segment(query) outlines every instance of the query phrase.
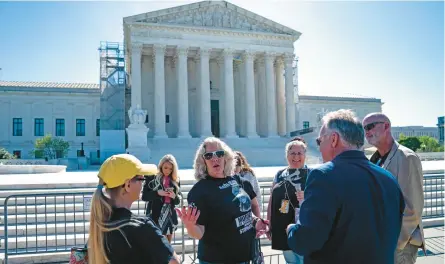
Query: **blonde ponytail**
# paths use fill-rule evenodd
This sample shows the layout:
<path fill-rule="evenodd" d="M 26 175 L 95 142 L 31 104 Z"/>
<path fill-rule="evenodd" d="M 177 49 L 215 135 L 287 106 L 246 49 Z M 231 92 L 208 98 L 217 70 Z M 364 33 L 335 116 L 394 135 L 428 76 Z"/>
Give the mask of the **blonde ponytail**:
<path fill-rule="evenodd" d="M 104 233 L 110 231 L 110 229 L 105 227 L 106 223 L 110 220 L 112 209 L 111 205 L 108 198 L 103 194 L 102 188 L 98 187 L 94 193 L 92 199 L 90 213 L 90 222 L 88 244 L 88 248 L 89 264 L 105 264 L 110 263 L 106 255 Z M 100 182 L 99 184 L 101 187 L 102 185 Z"/>

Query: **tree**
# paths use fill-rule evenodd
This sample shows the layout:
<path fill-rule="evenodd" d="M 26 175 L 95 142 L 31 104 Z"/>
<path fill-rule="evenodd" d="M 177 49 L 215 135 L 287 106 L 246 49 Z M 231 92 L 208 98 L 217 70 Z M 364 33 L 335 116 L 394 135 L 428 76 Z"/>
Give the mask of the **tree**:
<path fill-rule="evenodd" d="M 69 149 L 69 143 L 61 138 L 57 137 L 53 138 L 51 134 L 47 134 L 42 138 L 36 139 L 34 149 L 30 152 L 37 158 L 42 158 L 51 159 L 62 158 L 66 157 Z"/>
<path fill-rule="evenodd" d="M 401 139 L 399 137 L 399 141 L 398 142 L 402 145 L 414 151 L 416 151 L 421 147 L 421 143 L 418 137 L 405 137 Z"/>
<path fill-rule="evenodd" d="M 432 137 L 428 136 L 420 136 L 419 139 L 421 143 L 421 145 L 420 150 L 423 152 L 438 152 L 442 151 L 443 147 L 438 141 L 438 140 Z"/>
<path fill-rule="evenodd" d="M 9 153 L 6 149 L 2 148 L 0 148 L 0 159 L 16 159 L 16 158 L 13 154 Z"/>
<path fill-rule="evenodd" d="M 398 141 L 401 141 L 406 139 L 407 137 L 402 133 L 400 133 Z"/>

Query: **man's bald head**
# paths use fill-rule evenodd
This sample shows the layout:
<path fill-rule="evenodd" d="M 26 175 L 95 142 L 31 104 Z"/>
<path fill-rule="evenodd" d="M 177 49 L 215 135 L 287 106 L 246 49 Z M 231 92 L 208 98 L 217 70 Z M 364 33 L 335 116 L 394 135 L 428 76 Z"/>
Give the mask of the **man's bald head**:
<path fill-rule="evenodd" d="M 385 145 L 391 144 L 392 140 L 393 141 L 391 133 L 391 123 L 389 119 L 385 114 L 381 113 L 370 113 L 363 119 L 362 124 L 364 128 L 366 140 L 372 145 L 377 147 L 377 148 L 381 147 L 385 148 Z"/>
<path fill-rule="evenodd" d="M 384 122 L 389 124 L 390 126 L 391 124 L 390 120 L 385 114 L 378 112 L 374 112 L 376 113 L 371 113 L 366 116 L 365 117 L 363 120 L 363 125 L 365 126 L 370 123 L 377 122 Z"/>

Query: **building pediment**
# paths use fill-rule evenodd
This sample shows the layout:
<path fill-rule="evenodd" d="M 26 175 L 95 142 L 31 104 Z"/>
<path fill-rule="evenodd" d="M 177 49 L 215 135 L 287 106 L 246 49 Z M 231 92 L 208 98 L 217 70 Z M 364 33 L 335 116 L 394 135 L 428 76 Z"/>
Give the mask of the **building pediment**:
<path fill-rule="evenodd" d="M 225 1 L 204 1 L 196 3 L 175 7 L 147 13 L 124 18 L 124 23 L 130 24 L 133 23 L 144 23 L 170 25 L 179 25 L 195 27 L 201 27 L 227 29 L 255 32 L 290 35 L 297 39 L 301 33 L 268 19 Z"/>

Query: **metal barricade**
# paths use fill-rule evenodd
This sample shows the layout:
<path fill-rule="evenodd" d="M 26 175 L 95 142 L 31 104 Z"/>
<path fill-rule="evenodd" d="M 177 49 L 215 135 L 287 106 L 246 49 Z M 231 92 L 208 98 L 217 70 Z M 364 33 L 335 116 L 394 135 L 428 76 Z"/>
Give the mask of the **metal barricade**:
<path fill-rule="evenodd" d="M 89 207 L 94 189 L 90 191 L 56 192 L 58 190 L 50 190 L 46 193 L 23 194 L 11 195 L 5 199 L 3 207 L 3 229 L 5 264 L 8 264 L 8 256 L 24 254 L 33 254 L 56 252 L 69 252 L 72 246 L 82 246 L 87 242 L 89 225 Z M 424 205 L 423 218 L 444 217 L 444 173 L 438 174 L 426 174 L 423 179 L 425 204 Z M 172 245 L 177 252 L 181 251 L 182 261 L 190 261 L 195 262 L 197 258 L 197 241 L 189 236 L 184 226 L 179 219 L 179 226 L 172 239 Z M 271 186 L 271 184 L 260 186 L 262 205 L 261 211 L 262 217 L 266 218 Z M 145 215 L 146 204 L 144 201 L 139 200 L 131 206 L 132 212 L 139 215 Z M 181 199 L 181 206 L 187 206 L 187 196 L 185 193 Z M 270 259 L 274 258 L 279 255 L 266 256 Z"/>
<path fill-rule="evenodd" d="M 445 194 L 444 185 L 445 181 L 443 172 L 438 174 L 425 174 L 423 179 L 424 199 L 424 208 L 422 218 L 433 218 L 444 217 L 444 203 L 445 199 L 444 192 Z"/>

